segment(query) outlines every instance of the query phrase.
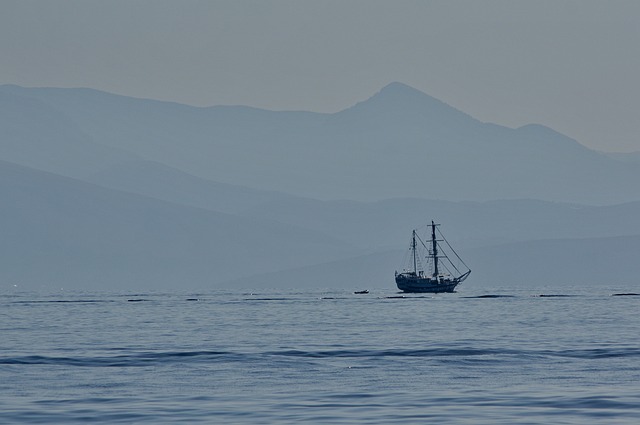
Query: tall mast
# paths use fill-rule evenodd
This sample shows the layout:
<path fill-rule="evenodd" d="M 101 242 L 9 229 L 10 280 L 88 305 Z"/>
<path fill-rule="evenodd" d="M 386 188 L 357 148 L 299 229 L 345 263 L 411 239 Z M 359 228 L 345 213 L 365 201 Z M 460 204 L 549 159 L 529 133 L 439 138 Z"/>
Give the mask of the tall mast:
<path fill-rule="evenodd" d="M 413 230 L 412 235 L 412 245 L 413 257 L 414 269 L 414 273 L 417 277 L 417 269 L 416 250 L 416 232 L 417 231 Z"/>
<path fill-rule="evenodd" d="M 437 278 L 438 274 L 439 274 L 438 267 L 438 260 L 437 243 L 436 239 L 435 230 L 436 226 L 433 220 L 432 221 L 432 248 L 434 263 L 434 274 L 433 276 Z"/>

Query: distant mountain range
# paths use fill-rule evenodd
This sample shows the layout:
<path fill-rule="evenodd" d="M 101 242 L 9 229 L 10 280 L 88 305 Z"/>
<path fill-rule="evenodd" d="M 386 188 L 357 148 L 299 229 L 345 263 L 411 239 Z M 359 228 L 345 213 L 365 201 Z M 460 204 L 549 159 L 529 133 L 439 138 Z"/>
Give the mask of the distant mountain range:
<path fill-rule="evenodd" d="M 483 291 L 506 291 L 526 288 L 539 290 L 544 293 L 561 294 L 569 290 L 582 287 L 595 288 L 599 291 L 622 292 L 640 292 L 640 283 L 637 278 L 640 274 L 640 236 L 576 239 L 554 239 L 536 240 L 464 250 L 465 262 L 473 269 L 470 278 L 457 288 L 458 292 L 475 293 Z M 404 251 L 400 250 L 389 250 L 337 261 L 302 267 L 287 271 L 266 273 L 222 282 L 223 287 L 268 288 L 272 287 L 301 288 L 298 277 L 305 276 L 304 287 L 327 288 L 346 288 L 356 290 L 364 288 L 386 289 L 390 293 L 394 292 L 393 276 L 394 270 L 398 270 Z"/>
<path fill-rule="evenodd" d="M 199 177 L 219 182 L 319 199 L 377 200 L 406 197 L 452 200 L 534 199 L 593 204 L 607 204 L 640 200 L 640 165 L 588 149 L 577 142 L 541 125 L 530 125 L 515 129 L 482 122 L 402 83 L 392 83 L 370 98 L 335 114 L 300 112 L 275 112 L 240 106 L 223 106 L 199 108 L 172 103 L 130 98 L 87 89 L 24 88 L 13 86 L 0 86 L 1 112 L 0 125 L 11 130 L 9 139 L 3 140 L 2 159 L 76 177 L 87 177 L 87 168 L 99 170 L 125 159 L 141 159 L 159 162 Z"/>
<path fill-rule="evenodd" d="M 400 264 L 411 230 L 434 219 L 443 223 L 445 233 L 474 271 L 466 285 L 530 285 L 542 282 L 637 285 L 639 272 L 633 258 L 640 252 L 640 165 L 633 154 L 598 153 L 541 125 L 511 129 L 481 122 L 425 94 L 400 83 L 392 83 L 371 98 L 338 113 L 274 112 L 239 106 L 202 108 L 114 95 L 87 89 L 0 87 L 0 287 L 138 289 L 146 288 L 239 286 L 246 287 L 387 287 L 394 291 L 393 272 Z"/>
<path fill-rule="evenodd" d="M 621 161 L 638 164 L 640 164 L 640 151 L 635 151 L 637 152 L 621 153 L 606 153 L 604 154 L 616 160 Z"/>
<path fill-rule="evenodd" d="M 195 287 L 214 286 L 222 281 L 252 274 L 314 264 L 356 255 L 359 251 L 345 242 L 318 232 L 266 219 L 247 218 L 169 202 L 106 188 L 77 180 L 0 161 L 0 192 L 3 201 L 0 205 L 0 284 L 31 288 L 48 287 L 117 289 Z"/>

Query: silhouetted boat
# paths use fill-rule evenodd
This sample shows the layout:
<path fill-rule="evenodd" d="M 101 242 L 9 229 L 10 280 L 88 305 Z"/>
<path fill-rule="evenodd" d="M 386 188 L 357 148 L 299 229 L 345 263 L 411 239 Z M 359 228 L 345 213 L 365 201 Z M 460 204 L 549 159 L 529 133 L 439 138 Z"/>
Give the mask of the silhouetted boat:
<path fill-rule="evenodd" d="M 415 230 L 413 229 L 410 249 L 410 253 L 406 266 L 401 273 L 395 272 L 395 279 L 397 287 L 403 292 L 418 293 L 431 293 L 454 292 L 457 285 L 464 281 L 469 275 L 471 271 L 449 244 L 439 231 L 437 232 L 443 239 L 436 239 L 436 229 L 439 225 L 431 221 L 431 238 L 426 245 L 420 238 Z M 458 267 L 452 262 L 439 242 L 444 242 L 457 259 L 460 267 L 464 266 L 464 272 L 460 271 Z M 422 265 L 422 259 L 427 260 L 424 268 Z M 425 273 L 425 267 L 430 272 Z"/>
<path fill-rule="evenodd" d="M 367 290 L 363 290 L 359 291 L 354 291 L 354 294 L 367 294 L 370 292 Z"/>

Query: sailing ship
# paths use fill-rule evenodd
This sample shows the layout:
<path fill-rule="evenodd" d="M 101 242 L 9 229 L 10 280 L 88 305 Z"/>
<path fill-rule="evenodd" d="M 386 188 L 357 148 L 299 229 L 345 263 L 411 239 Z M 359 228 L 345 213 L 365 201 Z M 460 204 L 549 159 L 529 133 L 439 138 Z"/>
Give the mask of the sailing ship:
<path fill-rule="evenodd" d="M 440 225 L 431 220 L 431 239 L 425 244 L 418 235 L 416 230 L 413 229 L 408 263 L 401 273 L 395 272 L 396 285 L 401 291 L 411 293 L 437 293 L 454 292 L 456 287 L 468 277 L 471 271 L 454 250 L 437 228 Z M 443 246 L 438 242 L 445 242 L 447 249 L 458 259 L 455 263 L 451 260 Z M 424 258 L 426 262 L 425 267 L 421 264 Z M 436 231 L 441 238 L 436 238 Z M 463 271 L 459 270 L 464 266 Z"/>

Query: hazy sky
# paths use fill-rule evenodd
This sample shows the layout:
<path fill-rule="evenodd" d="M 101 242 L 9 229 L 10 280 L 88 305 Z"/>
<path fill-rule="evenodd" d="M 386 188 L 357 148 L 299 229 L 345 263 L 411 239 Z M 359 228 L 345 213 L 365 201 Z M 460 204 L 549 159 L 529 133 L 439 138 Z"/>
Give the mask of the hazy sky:
<path fill-rule="evenodd" d="M 594 149 L 617 151 L 640 151 L 640 1 L 557 1 L 473 0 L 469 1 L 341 0 L 281 1 L 97 0 L 58 1 L 0 0 L 0 82 L 27 86 L 90 87 L 116 93 L 200 105 L 242 104 L 277 110 L 339 111 L 369 97 L 391 81 L 402 81 L 484 121 L 515 127 L 529 123 L 544 123 Z"/>

